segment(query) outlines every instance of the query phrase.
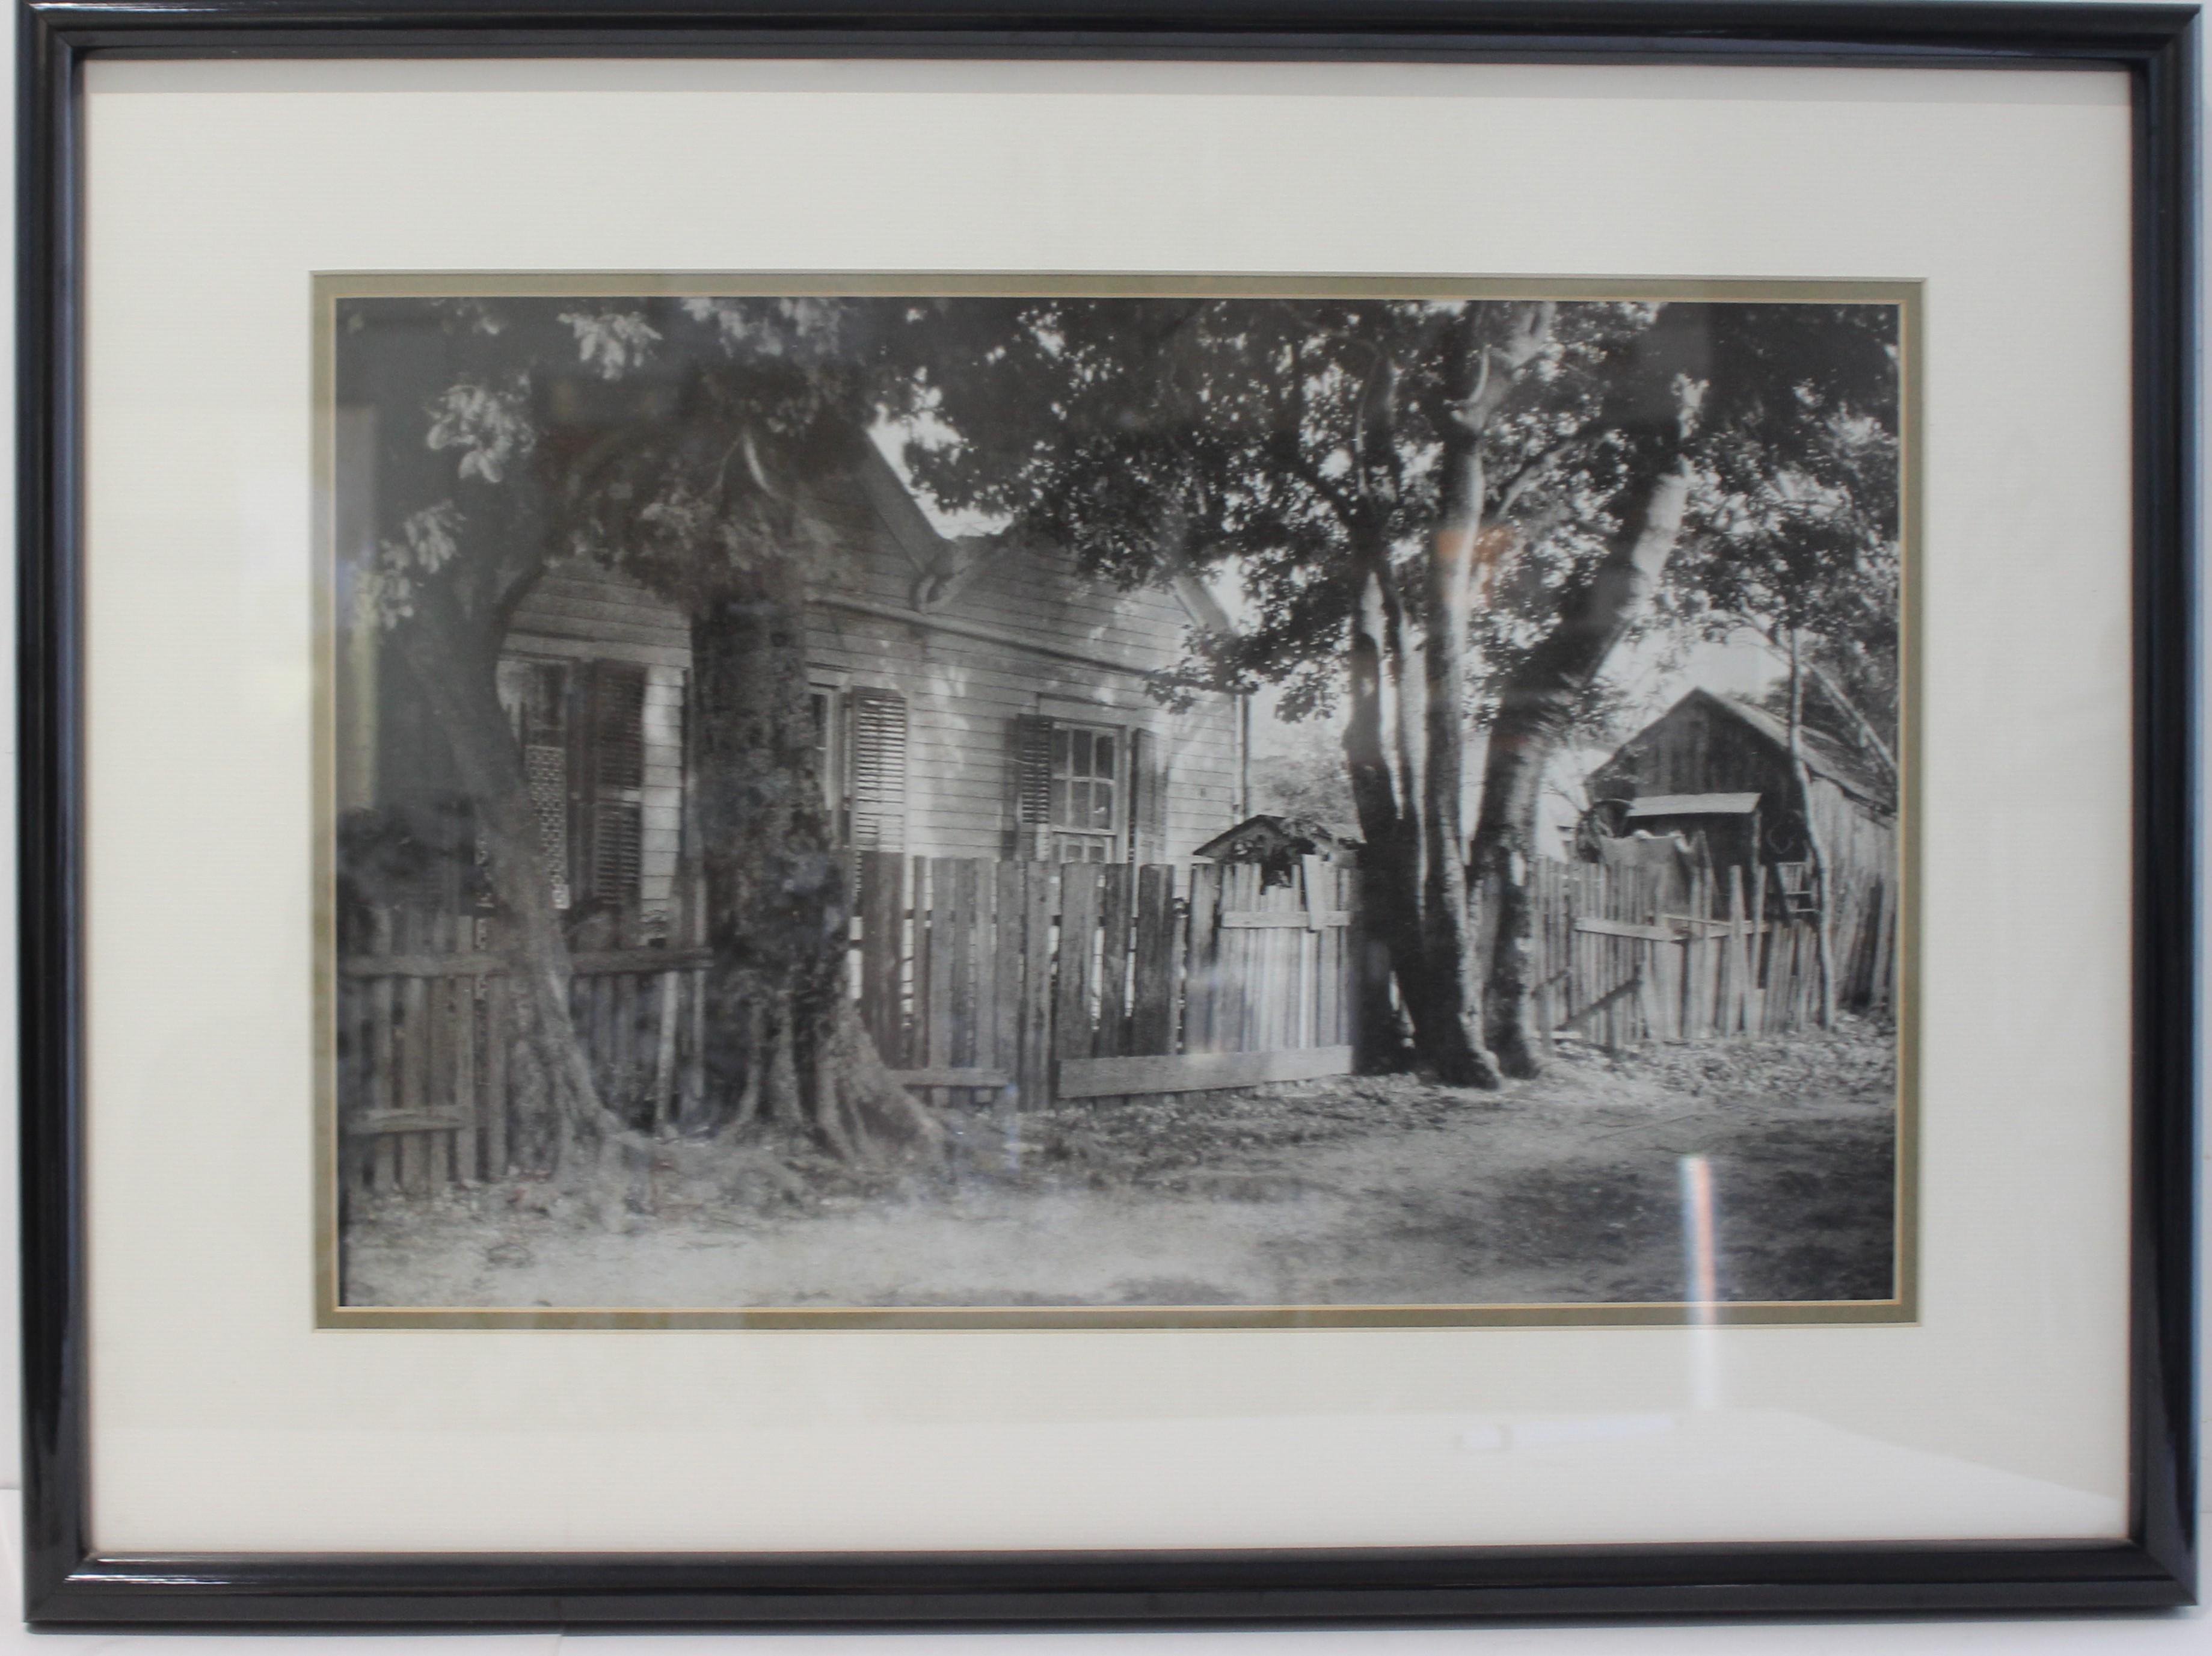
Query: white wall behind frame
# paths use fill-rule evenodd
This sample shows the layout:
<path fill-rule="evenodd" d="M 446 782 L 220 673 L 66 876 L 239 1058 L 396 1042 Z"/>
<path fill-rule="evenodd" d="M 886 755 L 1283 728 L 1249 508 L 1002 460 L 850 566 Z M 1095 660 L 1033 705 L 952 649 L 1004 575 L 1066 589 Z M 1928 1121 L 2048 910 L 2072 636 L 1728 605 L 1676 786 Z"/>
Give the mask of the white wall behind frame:
<path fill-rule="evenodd" d="M 1904 1652 L 2066 1652 L 2112 1649 L 2212 1649 L 2212 1639 L 2198 1638 L 2203 1624 L 2134 1621 L 2122 1623 L 2063 1622 L 2030 1627 L 2016 1623 L 1975 1626 L 1954 1623 L 1920 1627 L 1873 1626 L 1707 1629 L 1565 1629 L 1465 1635 L 1443 1633 L 1258 1634 L 1236 1635 L 1157 1635 L 1137 1639 L 1144 1649 L 1221 1652 L 1299 1648 L 1324 1656 L 1364 1647 L 1381 1637 L 1400 1650 L 1459 1650 L 1480 1639 L 1482 1649 L 1556 1652 L 1615 1650 L 1805 1652 L 1854 1649 L 1879 1639 L 1884 1649 Z M 0 1131 L 0 1242 L 11 1266 L 0 1269 L 0 1312 L 10 1330 L 15 1324 L 16 1281 L 12 1264 L 15 1201 L 13 1131 Z M 0 770 L 0 822 L 13 829 L 13 674 L 0 675 L 0 699 L 9 706 L 0 731 L 8 761 Z M 0 1447 L 0 1482 L 15 1483 L 18 1447 L 11 1434 Z M 0 958 L 0 980 L 10 1007 L 14 1002 L 15 960 L 11 951 Z M 0 1083 L 0 1111 L 13 1115 L 13 1056 Z M 1046 1639 L 994 1640 L 994 1647 L 1042 1651 Z M 918 1638 L 871 1641 L 867 1648 L 925 1647 Z M 17 1394 L 15 1365 L 7 1364 L 0 1391 L 11 1399 Z M 0 831 L 0 859 L 13 865 L 13 831 Z M 13 330 L 0 336 L 0 358 L 13 367 Z M 11 469 L 0 478 L 0 494 L 12 507 L 14 480 Z M 0 76 L 0 100 L 13 105 L 14 76 Z M 12 648 L 12 625 L 0 627 L 0 652 Z M 965 1642 L 931 1638 L 927 1648 L 947 1649 Z M 9 880 L 0 904 L 13 912 L 13 880 Z M 12 1047 L 14 1026 L 9 1018 L 0 1040 Z M 0 597 L 0 608 L 12 606 L 12 590 Z M 13 56 L 12 32 L 0 52 Z M 12 173 L 0 189 L 13 193 Z M 2207 995 L 2206 1016 L 2212 1019 L 2212 995 Z"/>
<path fill-rule="evenodd" d="M 210 1544 L 262 1545 L 310 1519 L 337 1544 L 626 1543 L 887 1544 L 919 1531 L 950 1544 L 1480 1538 L 1512 1525 L 1425 1437 L 1362 1439 L 1364 1410 L 1397 1424 L 1516 1406 L 1628 1409 L 1674 1401 L 1644 1377 L 1684 1367 L 1679 1333 L 1299 1335 L 1295 1367 L 1253 1336 L 652 1336 L 661 1417 L 712 1406 L 733 1468 L 807 1434 L 872 1499 L 850 1510 L 831 1475 L 769 1525 L 733 1494 L 690 1513 L 595 1437 L 638 1336 L 303 1335 L 293 1308 L 305 1235 L 303 1049 L 247 1053 L 220 1160 L 154 1098 L 216 1060 L 222 1032 L 268 1027 L 304 1008 L 304 807 L 284 768 L 299 761 L 301 662 L 264 652 L 299 608 L 307 271 L 351 268 L 1275 268 L 1931 277 L 1933 619 L 1953 648 L 1931 670 L 1931 854 L 1947 875 L 1929 914 L 1954 965 L 1930 952 L 1929 1160 L 1927 1328 L 1742 1331 L 1723 1336 L 1736 1397 L 1924 1452 L 1960 1449 L 2029 1478 L 1989 1512 L 1896 1485 L 1848 1521 L 1861 1534 L 2101 1528 L 2117 1513 L 2121 1149 L 2109 1114 L 2069 1111 L 2124 1071 L 2121 953 L 2094 921 L 2125 898 L 2124 870 L 2102 861 L 2031 912 L 1991 902 L 1988 825 L 2041 859 L 2124 839 L 2125 711 L 2109 690 L 2125 639 L 2124 592 L 2005 588 L 2001 555 L 2124 543 L 2118 260 L 2127 116 L 2099 78 L 1601 71 L 1365 70 L 1349 97 L 1310 70 L 628 65 L 595 92 L 585 65 L 118 65 L 93 77 L 91 272 L 100 341 L 92 362 L 94 616 L 193 649 L 229 746 L 198 757 L 137 652 L 113 649 L 93 695 L 113 735 L 93 762 L 100 821 L 132 820 L 154 782 L 192 838 L 156 862 L 127 834 L 95 840 L 95 1004 L 134 1011 L 95 1030 L 94 1334 L 102 1534 L 120 1543 L 200 1525 Z M 1402 1499 L 1310 1517 L 1343 1528 L 1303 1531 L 1267 1479 L 1217 1476 L 1175 1495 L 1119 1477 L 1139 1422 L 1234 1421 L 1197 1440 L 1226 1454 L 1267 1424 L 1267 1464 L 1320 1474 L 1358 1445 L 1407 1459 Z M 1547 1537 L 1788 1531 L 1822 1508 L 1686 1497 L 1696 1458 L 1567 1504 Z M 934 1494 L 925 1517 L 887 1499 L 885 1469 L 929 1467 L 981 1398 L 1055 1450 L 1012 1465 L 971 1437 L 982 1505 Z M 264 1480 L 246 1502 L 193 1477 L 258 1441 L 274 1471 L 315 1441 L 332 1489 L 411 1465 L 404 1513 Z M 2006 1009 L 1976 1001 L 1957 951 L 2048 965 L 2062 945 L 2081 1035 L 2057 1050 L 2036 1038 L 2047 980 Z M 104 922 L 191 934 L 220 912 L 240 935 L 228 971 L 159 991 Z M 101 1218 L 145 1211 L 157 1168 L 223 1190 L 221 1221 L 169 1227 L 158 1249 Z M 562 1449 L 527 1458 L 493 1511 L 461 1472 L 537 1412 Z M 1966 731 L 2004 697 L 2040 706 L 2039 749 Z M 775 160 L 738 166 L 723 216 L 689 213 L 702 155 Z M 103 564 L 153 538 L 185 564 L 224 558 L 237 574 L 217 590 L 162 563 Z M 2018 347 L 2050 313 L 2079 320 L 2072 353 L 2026 362 Z M 1791 144 L 1807 157 L 1778 192 L 1764 158 Z M 2054 1250 L 2031 1221 L 2055 1213 L 2073 1247 Z M 221 896 L 170 878 L 179 851 Z M 2059 764 L 2078 786 L 2055 803 L 2039 784 Z M 239 1404 L 271 1372 L 296 1387 Z M 2009 1184 L 1964 1172 L 2010 1157 Z M 335 1412 L 361 1435 L 316 1438 Z M 2046 1347 L 2039 1317 L 2079 1336 Z M 1433 211 L 1448 180 L 1466 210 Z"/>

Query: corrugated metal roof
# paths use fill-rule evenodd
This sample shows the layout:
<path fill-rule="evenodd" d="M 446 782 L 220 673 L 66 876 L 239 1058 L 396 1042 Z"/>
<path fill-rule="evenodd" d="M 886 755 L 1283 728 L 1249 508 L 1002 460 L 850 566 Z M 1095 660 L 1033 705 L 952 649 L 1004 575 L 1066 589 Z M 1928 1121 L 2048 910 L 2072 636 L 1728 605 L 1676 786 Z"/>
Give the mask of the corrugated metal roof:
<path fill-rule="evenodd" d="M 1632 819 L 1696 815 L 1743 815 L 1756 810 L 1761 797 L 1758 792 L 1649 795 L 1632 801 L 1627 816 Z"/>

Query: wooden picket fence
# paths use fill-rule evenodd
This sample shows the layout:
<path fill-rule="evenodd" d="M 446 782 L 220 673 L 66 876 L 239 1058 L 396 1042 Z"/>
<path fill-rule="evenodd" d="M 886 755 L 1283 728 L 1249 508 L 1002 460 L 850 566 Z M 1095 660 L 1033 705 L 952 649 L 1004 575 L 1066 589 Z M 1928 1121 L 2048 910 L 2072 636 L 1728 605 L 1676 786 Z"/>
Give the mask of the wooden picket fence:
<path fill-rule="evenodd" d="M 1258 867 L 1021 862 L 860 854 L 850 974 L 857 1008 L 887 1064 L 925 1099 L 1030 1111 L 1050 1104 L 1220 1089 L 1349 1073 L 1356 1039 L 1357 962 L 1377 957 L 1361 928 L 1355 870 L 1308 858 L 1290 884 L 1267 885 Z M 1534 870 L 1536 995 L 1542 1028 L 1610 1049 L 1654 1040 L 1723 1038 L 1809 1028 L 1817 1017 L 1817 922 L 1788 911 L 1772 870 L 1701 872 L 1669 896 L 1651 870 L 1543 861 Z M 410 1192 L 501 1177 L 509 1167 L 514 1020 L 508 960 L 484 920 L 392 909 L 372 915 L 364 941 L 340 962 L 337 1001 L 342 1166 L 351 1188 Z M 665 1128 L 692 1117 L 702 1100 L 705 948 L 613 947 L 575 954 L 570 1009 L 603 1095 L 633 1120 Z M 1897 904 L 1879 883 L 1838 894 L 1834 939 L 1840 1003 L 1860 1009 L 1887 1005 L 1893 989 Z"/>
<path fill-rule="evenodd" d="M 1540 1027 L 1612 1050 L 1655 1040 L 1717 1038 L 1792 1032 L 1816 1026 L 1819 1011 L 1818 918 L 1790 910 L 1772 869 L 1699 869 L 1691 877 L 1686 898 L 1653 870 L 1549 861 L 1537 864 L 1534 886 L 1537 1014 Z M 1893 987 L 1897 905 L 1887 884 L 1871 882 L 1836 894 L 1832 947 L 1838 1006 L 1860 1012 L 1888 1006 Z"/>
<path fill-rule="evenodd" d="M 1290 886 L 1264 886 L 1258 868 L 995 861 L 860 854 L 852 968 L 856 1005 L 888 1066 L 930 1101 L 986 1100 L 1013 1108 L 1167 1092 L 1194 1092 L 1348 1072 L 1352 1060 L 1353 874 L 1315 858 Z M 355 1188 L 413 1191 L 502 1176 L 509 1164 L 514 989 L 486 921 L 390 909 L 374 915 L 365 944 L 341 960 L 337 1003 L 343 1176 Z M 603 1096 L 631 1119 L 665 1127 L 689 1115 L 702 1093 L 704 948 L 635 947 L 575 953 L 570 1010 Z"/>
<path fill-rule="evenodd" d="M 342 1175 L 367 1189 L 413 1190 L 501 1176 L 507 1170 L 514 1018 L 509 958 L 487 934 L 494 922 L 444 913 L 389 908 L 371 914 L 363 946 L 340 960 L 336 1004 Z M 571 1012 L 602 1095 L 633 1117 L 671 1123 L 682 1099 L 697 1093 L 706 950 L 639 947 L 580 953 L 572 958 Z"/>
<path fill-rule="evenodd" d="M 860 1013 L 886 1062 L 930 1099 L 986 1097 L 1032 1108 L 1051 1101 L 1203 1090 L 1348 1072 L 1352 1057 L 1352 873 L 1310 858 L 1290 885 L 1266 886 L 1256 866 L 1015 862 L 863 853 L 860 861 L 856 989 Z"/>

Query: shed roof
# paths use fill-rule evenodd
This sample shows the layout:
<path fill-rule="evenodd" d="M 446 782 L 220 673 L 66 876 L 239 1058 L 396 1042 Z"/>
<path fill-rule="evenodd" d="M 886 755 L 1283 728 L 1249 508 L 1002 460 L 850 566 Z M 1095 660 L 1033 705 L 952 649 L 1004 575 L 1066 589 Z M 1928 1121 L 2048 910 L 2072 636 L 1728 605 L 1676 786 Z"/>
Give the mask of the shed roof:
<path fill-rule="evenodd" d="M 1629 819 L 1700 815 L 1746 815 L 1756 811 L 1762 795 L 1756 792 L 1664 795 L 1643 796 L 1632 801 L 1627 814 Z"/>
<path fill-rule="evenodd" d="M 1893 786 L 1871 764 L 1815 730 L 1800 728 L 1802 746 L 1808 769 L 1816 776 L 1826 778 L 1855 797 L 1884 813 L 1894 813 L 1897 801 Z M 1778 750 L 1787 752 L 1790 735 L 1785 723 L 1761 708 L 1699 687 L 1689 691 L 1644 730 L 1700 709 L 1721 714 L 1739 722 Z M 1644 733 L 1640 731 L 1621 751 L 1638 741 Z"/>
<path fill-rule="evenodd" d="M 1358 839 L 1310 818 L 1282 816 L 1263 813 L 1249 817 L 1198 847 L 1191 855 L 1202 858 L 1219 858 L 1241 849 L 1267 842 L 1285 845 L 1304 844 L 1311 850 L 1357 849 Z"/>

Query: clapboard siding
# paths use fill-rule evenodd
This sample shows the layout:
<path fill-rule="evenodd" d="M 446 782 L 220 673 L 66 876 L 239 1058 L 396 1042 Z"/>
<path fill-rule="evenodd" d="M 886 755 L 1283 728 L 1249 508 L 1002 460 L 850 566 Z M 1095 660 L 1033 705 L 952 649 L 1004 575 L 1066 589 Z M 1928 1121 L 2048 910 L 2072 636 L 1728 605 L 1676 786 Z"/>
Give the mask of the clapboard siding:
<path fill-rule="evenodd" d="M 1004 856 L 1013 849 L 1016 825 L 1012 741 L 1015 719 L 1040 711 L 1128 730 L 1145 728 L 1162 737 L 1168 760 L 1167 859 L 1181 858 L 1235 820 L 1237 782 L 1235 706 L 1228 697 L 1208 697 L 1188 713 L 1172 715 L 1145 697 L 1142 677 L 996 647 L 919 624 L 892 621 L 823 606 L 810 619 L 809 655 L 819 670 L 848 676 L 853 686 L 897 691 L 908 703 L 909 753 L 908 844 L 909 852 L 933 855 Z M 1158 663 L 1169 665 L 1180 646 L 1180 631 Z"/>
<path fill-rule="evenodd" d="M 844 691 L 896 691 L 908 710 L 905 852 L 924 855 L 1003 857 L 1016 847 L 1012 734 L 1017 717 L 1040 713 L 1153 734 L 1167 763 L 1166 843 L 1148 855 L 1178 860 L 1237 820 L 1240 800 L 1237 721 L 1232 698 L 1210 696 L 1188 712 L 1170 713 L 1146 693 L 1146 676 L 1179 660 L 1192 618 L 1172 594 L 1150 589 L 1125 593 L 1080 575 L 1071 560 L 1032 550 L 1001 552 L 951 600 L 926 613 L 913 607 L 918 572 L 908 552 L 872 514 L 851 517 L 848 554 L 821 573 L 809 614 L 808 661 L 818 680 Z M 690 662 L 689 626 L 681 611 L 615 572 L 574 562 L 555 566 L 519 608 L 507 645 L 515 655 L 630 661 L 648 668 L 641 850 L 647 903 L 665 903 L 671 892 L 682 827 L 683 702 Z"/>

